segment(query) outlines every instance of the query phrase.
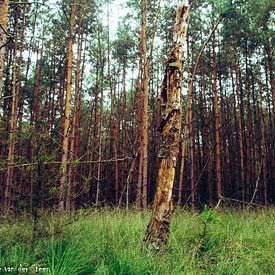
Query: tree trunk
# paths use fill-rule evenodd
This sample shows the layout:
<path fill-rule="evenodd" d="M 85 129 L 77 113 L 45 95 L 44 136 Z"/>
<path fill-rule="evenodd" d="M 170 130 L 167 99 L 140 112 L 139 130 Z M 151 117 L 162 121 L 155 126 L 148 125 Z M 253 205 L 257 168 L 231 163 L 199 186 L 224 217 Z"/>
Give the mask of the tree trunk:
<path fill-rule="evenodd" d="M 147 209 L 147 192 L 148 170 L 148 89 L 149 73 L 147 59 L 147 54 L 146 35 L 147 15 L 146 8 L 147 0 L 142 0 L 141 3 L 142 14 L 141 21 L 141 52 L 143 64 L 143 77 L 142 81 L 143 97 L 143 117 L 142 121 L 143 125 L 143 142 L 142 146 L 143 152 L 143 162 L 142 185 L 142 207 Z"/>
<path fill-rule="evenodd" d="M 143 134 L 137 136 L 137 141 L 139 149 L 139 151 L 140 157 L 139 155 L 138 170 L 137 186 L 136 195 L 136 207 L 139 208 L 141 207 L 142 199 L 142 182 L 143 162 L 143 152 L 142 148 L 143 140 Z M 143 132 L 143 123 L 142 119 L 143 107 L 144 101 L 143 100 L 141 88 L 141 69 L 139 69 L 139 76 L 137 81 L 136 94 L 136 106 L 137 112 L 136 110 L 137 116 L 137 130 L 138 134 Z"/>
<path fill-rule="evenodd" d="M 64 125 L 63 143 L 62 148 L 62 161 L 60 169 L 61 169 L 61 176 L 59 192 L 59 200 L 58 209 L 63 212 L 64 208 L 65 195 L 67 186 L 67 163 L 68 159 L 69 141 L 70 116 L 71 91 L 72 83 L 72 74 L 73 52 L 73 39 L 74 27 L 76 8 L 76 2 L 77 1 L 73 0 L 71 13 L 70 20 L 70 26 L 68 43 L 67 64 L 66 92 L 65 114 Z"/>
<path fill-rule="evenodd" d="M 251 115 L 250 98 L 251 94 L 249 85 L 248 66 L 248 47 L 246 44 L 245 63 L 245 86 L 246 106 L 246 123 L 245 128 L 246 154 L 246 183 L 244 187 L 244 195 L 242 199 L 244 201 L 246 200 L 247 194 L 248 193 L 251 186 L 251 181 L 252 177 L 251 175 L 252 169 L 251 143 Z"/>
<path fill-rule="evenodd" d="M 221 168 L 220 147 L 220 124 L 219 120 L 220 120 L 219 116 L 218 101 L 217 80 L 216 58 L 215 45 L 215 33 L 213 34 L 212 49 L 212 71 L 213 79 L 214 99 L 214 103 L 215 123 L 215 142 L 216 162 L 216 173 L 217 187 L 217 191 L 218 199 L 220 198 L 222 194 L 221 175 Z"/>
<path fill-rule="evenodd" d="M 236 82 L 236 88 L 237 104 L 238 108 L 237 108 L 238 128 L 239 147 L 240 165 L 240 183 L 238 184 L 240 188 L 239 187 L 238 194 L 241 190 L 241 198 L 244 198 L 244 157 L 243 138 L 243 130 L 241 114 L 241 102 L 239 90 L 239 73 L 237 65 L 235 66 Z M 232 86 L 234 90 L 234 86 L 233 71 L 232 73 Z"/>
<path fill-rule="evenodd" d="M 263 105 L 263 96 L 261 76 L 259 71 L 258 77 L 259 77 L 258 81 L 259 91 L 259 99 L 260 99 L 259 103 L 260 119 L 261 139 L 260 146 L 261 158 L 260 162 L 262 163 L 262 168 L 263 196 L 263 201 L 265 205 L 268 203 L 267 196 L 267 166 L 266 149 L 265 130 L 264 112 Z M 255 191 L 257 191 L 257 184 L 256 182 L 256 187 Z M 260 176 L 259 174 L 258 177 Z"/>
<path fill-rule="evenodd" d="M 179 142 L 181 130 L 182 111 L 181 100 L 182 75 L 183 44 L 186 39 L 186 35 L 189 21 L 189 5 L 187 0 L 185 1 L 179 1 L 177 12 L 176 23 L 174 29 L 174 45 L 171 53 L 168 59 L 160 96 L 162 121 L 160 127 L 162 138 L 162 142 L 159 153 L 159 162 L 160 160 L 158 175 L 157 188 L 154 200 L 152 217 L 146 231 L 145 240 L 146 245 L 156 251 L 163 251 L 167 243 L 170 229 L 170 222 L 172 211 L 172 192 L 175 174 L 175 169 L 179 147 Z"/>
<path fill-rule="evenodd" d="M 7 37 L 7 26 L 8 20 L 9 0 L 0 0 L 0 101 L 2 97 L 2 91 L 3 73 L 5 65 L 5 52 Z"/>
<path fill-rule="evenodd" d="M 80 107 L 80 86 L 81 66 L 81 62 L 82 50 L 83 28 L 82 19 L 81 17 L 80 24 L 78 34 L 78 40 L 77 45 L 78 43 L 77 56 L 76 68 L 75 87 L 75 91 L 74 106 L 72 124 L 72 130 L 70 148 L 70 162 L 68 172 L 68 180 L 66 196 L 66 211 L 71 211 L 73 203 L 72 202 L 74 198 L 74 195 L 72 191 L 72 186 L 74 183 L 73 181 L 75 169 L 75 164 L 71 162 L 78 159 L 76 158 L 78 157 L 75 153 L 75 144 L 76 144 L 75 140 L 78 124 L 78 118 L 77 114 L 78 110 Z"/>
<path fill-rule="evenodd" d="M 15 143 L 17 123 L 18 112 L 18 105 L 19 93 L 18 95 L 19 90 L 18 88 L 19 82 L 17 81 L 19 69 L 19 62 L 17 57 L 18 45 L 18 25 L 19 9 L 16 9 L 15 14 L 14 45 L 14 55 L 12 75 L 12 96 L 11 101 L 12 99 L 10 118 L 9 124 L 8 145 L 7 171 L 6 177 L 6 181 L 4 203 L 4 211 L 6 214 L 10 211 L 11 205 L 12 187 L 13 183 L 14 165 Z"/>
<path fill-rule="evenodd" d="M 100 198 L 100 193 L 101 189 L 100 185 L 101 181 L 101 172 L 102 168 L 101 163 L 103 147 L 103 129 L 102 131 L 103 125 L 103 117 L 104 100 L 103 89 L 104 69 L 105 65 L 104 58 L 100 55 L 101 65 L 100 82 L 101 86 L 100 91 L 101 89 L 100 99 L 100 103 L 99 122 L 99 137 L 98 156 L 98 160 L 99 162 L 97 168 L 97 178 L 96 195 L 96 199 L 95 203 L 97 207 L 98 206 Z M 98 32 L 98 41 L 99 47 L 101 47 L 100 32 Z"/>

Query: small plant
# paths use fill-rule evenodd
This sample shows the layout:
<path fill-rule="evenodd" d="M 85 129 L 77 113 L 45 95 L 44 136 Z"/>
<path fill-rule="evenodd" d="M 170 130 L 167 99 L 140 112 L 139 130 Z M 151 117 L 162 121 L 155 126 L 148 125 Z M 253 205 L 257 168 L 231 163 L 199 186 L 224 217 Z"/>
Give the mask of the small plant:
<path fill-rule="evenodd" d="M 214 224 L 218 221 L 217 217 L 214 212 L 209 206 L 205 205 L 204 210 L 201 214 L 200 219 L 201 217 L 201 222 L 203 226 L 202 232 L 200 233 L 195 247 L 194 256 L 197 258 L 201 258 L 206 252 L 210 250 L 213 245 L 213 241 L 211 237 L 209 235 L 207 230 L 210 224 Z"/>
<path fill-rule="evenodd" d="M 201 238 L 204 238 L 206 236 L 207 230 L 207 226 L 211 223 L 215 224 L 218 220 L 217 217 L 212 209 L 209 208 L 209 206 L 205 205 L 204 210 L 201 215 L 202 222 L 203 226 L 203 230 L 201 236 Z"/>

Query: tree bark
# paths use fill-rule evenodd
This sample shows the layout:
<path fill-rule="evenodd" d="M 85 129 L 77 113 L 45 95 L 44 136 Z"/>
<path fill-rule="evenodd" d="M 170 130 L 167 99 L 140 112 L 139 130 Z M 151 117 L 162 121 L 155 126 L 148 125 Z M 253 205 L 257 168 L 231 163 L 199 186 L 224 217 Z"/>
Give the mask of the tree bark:
<path fill-rule="evenodd" d="M 182 110 L 181 101 L 182 79 L 183 42 L 185 42 L 189 20 L 189 5 L 187 0 L 178 2 L 176 22 L 174 29 L 174 45 L 171 53 L 168 59 L 165 73 L 161 89 L 160 99 L 161 107 L 161 113 L 162 119 L 160 127 L 162 138 L 162 142 L 159 153 L 159 162 L 160 160 L 158 175 L 157 188 L 154 200 L 152 217 L 147 229 L 145 237 L 145 242 L 149 249 L 157 251 L 164 251 L 168 240 L 170 228 L 170 222 L 172 211 L 172 192 L 175 174 L 175 169 L 179 147 L 179 142 L 181 130 Z"/>
<path fill-rule="evenodd" d="M 59 200 L 58 209 L 63 212 L 64 208 L 65 196 L 67 185 L 67 163 L 68 159 L 69 141 L 70 116 L 71 91 L 72 85 L 72 74 L 73 52 L 73 39 L 74 27 L 76 8 L 76 2 L 77 1 L 73 0 L 71 13 L 70 20 L 70 26 L 68 43 L 67 66 L 66 90 L 65 116 L 64 125 L 63 143 L 62 148 L 62 157 L 61 172 L 61 176 L 59 192 Z"/>
<path fill-rule="evenodd" d="M 84 33 L 83 26 L 83 20 L 81 17 L 80 22 L 80 24 L 78 34 L 78 40 L 77 44 L 78 44 L 77 54 L 75 85 L 75 91 L 74 106 L 72 124 L 72 130 L 70 148 L 70 162 L 72 162 L 77 159 L 78 156 L 75 153 L 76 135 L 78 124 L 78 118 L 77 114 L 78 110 L 80 107 L 80 97 L 81 99 L 80 90 L 81 65 L 82 59 L 81 61 L 82 51 L 82 47 L 83 31 Z M 66 211 L 71 211 L 72 209 L 73 202 L 74 198 L 74 195 L 72 191 L 74 182 L 73 183 L 74 174 L 75 170 L 74 163 L 69 164 L 68 175 L 68 180 L 66 196 Z"/>
<path fill-rule="evenodd" d="M 16 131 L 17 125 L 18 109 L 19 91 L 18 87 L 19 83 L 17 78 L 20 71 L 18 67 L 19 67 L 19 63 L 17 55 L 18 47 L 18 30 L 19 28 L 18 23 L 19 13 L 19 9 L 16 9 L 15 14 L 15 18 L 14 41 L 14 54 L 12 76 L 12 96 L 11 101 L 12 99 L 10 118 L 9 124 L 8 145 L 7 171 L 6 177 L 6 181 L 4 203 L 4 211 L 7 215 L 9 213 L 11 206 L 12 188 L 13 184 L 14 170 L 15 147 Z"/>
<path fill-rule="evenodd" d="M 2 97 L 2 91 L 3 73 L 5 65 L 5 51 L 7 40 L 7 26 L 8 20 L 9 0 L 0 0 L 0 101 Z"/>
<path fill-rule="evenodd" d="M 241 115 L 241 102 L 239 88 L 239 75 L 238 66 L 236 65 L 235 64 L 236 83 L 236 87 L 237 107 L 238 128 L 239 147 L 240 165 L 240 183 L 238 184 L 240 188 L 239 189 L 238 191 L 241 191 L 241 198 L 245 197 L 244 196 L 244 159 L 243 132 L 243 125 Z M 232 73 L 232 86 L 234 90 L 234 86 L 233 71 Z"/>
<path fill-rule="evenodd" d="M 143 64 L 143 77 L 142 81 L 143 99 L 143 109 L 142 118 L 143 128 L 143 141 L 142 145 L 143 153 L 143 162 L 142 185 L 142 207 L 147 209 L 147 192 L 148 170 L 148 90 L 149 72 L 147 58 L 146 32 L 147 18 L 147 14 L 146 10 L 147 0 L 142 0 L 141 3 L 142 14 L 141 21 L 141 53 Z"/>
<path fill-rule="evenodd" d="M 215 142 L 216 162 L 216 173 L 217 187 L 217 191 L 218 199 L 220 198 L 222 194 L 221 175 L 221 167 L 220 146 L 220 124 L 219 120 L 220 120 L 219 116 L 218 101 L 217 80 L 216 58 L 215 45 L 215 33 L 213 34 L 212 47 L 212 71 L 213 79 L 214 99 L 214 103 L 215 123 Z"/>

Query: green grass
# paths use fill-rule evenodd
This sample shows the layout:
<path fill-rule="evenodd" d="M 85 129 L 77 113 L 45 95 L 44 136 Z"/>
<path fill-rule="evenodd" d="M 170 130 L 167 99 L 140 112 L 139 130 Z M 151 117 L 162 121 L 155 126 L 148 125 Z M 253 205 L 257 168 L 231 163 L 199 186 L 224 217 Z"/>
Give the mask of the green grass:
<path fill-rule="evenodd" d="M 205 217 L 201 214 L 182 211 L 175 212 L 173 216 L 171 230 L 169 246 L 165 254 L 159 255 L 146 251 L 142 247 L 142 242 L 145 230 L 150 217 L 149 212 L 100 210 L 81 211 L 77 213 L 73 220 L 64 216 L 60 219 L 57 215 L 43 214 L 38 225 L 35 242 L 33 240 L 32 223 L 29 217 L 2 219 L 0 227 L 0 274 L 18 274 L 17 269 L 21 265 L 28 268 L 27 274 L 34 274 L 34 269 L 29 268 L 32 266 L 49 268 L 49 274 L 64 274 L 68 275 L 79 274 L 246 274 L 275 274 L 275 209 L 268 210 L 246 211 L 233 211 L 225 210 L 214 213 L 214 219 L 207 222 L 206 231 L 203 231 L 203 221 Z M 4 267 L 15 267 L 15 272 L 6 273 Z"/>

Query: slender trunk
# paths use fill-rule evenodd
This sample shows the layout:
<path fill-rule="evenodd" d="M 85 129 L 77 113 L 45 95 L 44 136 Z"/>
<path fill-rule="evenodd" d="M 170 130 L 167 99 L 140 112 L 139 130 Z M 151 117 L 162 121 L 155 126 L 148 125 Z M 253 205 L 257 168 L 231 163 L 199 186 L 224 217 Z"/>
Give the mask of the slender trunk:
<path fill-rule="evenodd" d="M 142 189 L 142 176 L 143 160 L 143 151 L 140 151 L 139 163 L 138 170 L 138 177 L 137 188 L 136 203 L 136 207 L 139 208 L 141 207 L 141 205 L 142 199 L 141 201 L 142 195 L 141 193 Z"/>
<path fill-rule="evenodd" d="M 275 115 L 275 80 L 273 74 L 273 61 L 272 63 L 273 57 L 272 52 L 269 44 L 268 44 L 265 49 L 267 54 L 267 60 L 269 71 L 270 83 L 272 98 L 273 112 L 274 117 Z M 275 117 L 274 118 L 275 120 Z"/>
<path fill-rule="evenodd" d="M 18 74 L 18 65 L 19 67 L 17 55 L 18 45 L 18 25 L 19 9 L 17 8 L 15 12 L 15 16 L 14 39 L 14 53 L 13 51 L 14 58 L 13 62 L 12 83 L 12 95 L 11 99 L 12 101 L 10 119 L 9 123 L 8 146 L 7 170 L 6 179 L 5 193 L 4 202 L 4 211 L 7 215 L 10 210 L 11 206 L 11 202 L 12 190 L 13 181 L 14 167 L 13 169 L 14 162 L 16 130 L 17 124 L 17 120 L 18 100 L 19 96 L 18 91 L 18 84 L 17 80 Z"/>
<path fill-rule="evenodd" d="M 126 141 L 127 136 L 126 127 L 126 107 L 127 109 L 126 102 L 127 101 L 126 94 L 126 62 L 124 62 L 123 65 L 123 85 L 122 104 L 122 116 L 121 120 L 122 126 L 121 138 L 122 142 L 122 155 L 124 159 L 126 157 L 126 145 L 127 139 Z M 125 176 L 127 168 L 126 167 L 126 162 L 127 161 L 123 160 L 121 164 L 122 168 L 121 182 L 122 190 L 123 190 L 128 187 L 126 185 L 127 183 L 127 178 L 125 183 Z M 124 194 L 124 191 L 121 195 L 122 198 Z M 126 201 L 127 199 L 127 193 L 126 195 Z"/>
<path fill-rule="evenodd" d="M 237 115 L 238 125 L 239 145 L 240 165 L 240 180 L 238 194 L 240 190 L 242 199 L 244 196 L 244 157 L 243 138 L 243 128 L 241 114 L 241 103 L 239 89 L 239 73 L 237 65 L 235 66 L 236 82 L 236 86 L 237 106 Z M 232 84 L 234 90 L 234 86 L 233 71 L 232 73 Z"/>
<path fill-rule="evenodd" d="M 80 94 L 79 96 L 80 90 L 81 62 L 83 61 L 81 60 L 82 52 L 83 27 L 83 26 L 81 21 L 78 34 L 78 40 L 77 45 L 78 43 L 77 55 L 76 68 L 75 87 L 75 91 L 74 106 L 72 124 L 72 129 L 70 147 L 70 162 L 68 170 L 68 180 L 66 196 L 66 211 L 71 211 L 72 209 L 72 204 L 73 206 L 72 200 L 74 199 L 74 195 L 72 192 L 72 186 L 74 183 L 73 181 L 75 169 L 75 164 L 71 162 L 78 159 L 76 158 L 78 157 L 75 153 L 75 141 L 78 124 L 78 118 L 77 113 L 80 106 Z"/>
<path fill-rule="evenodd" d="M 67 55 L 67 66 L 66 89 L 66 96 L 65 111 L 63 139 L 62 151 L 61 170 L 61 175 L 59 193 L 59 200 L 58 209 L 63 212 L 64 206 L 65 197 L 67 186 L 67 163 L 68 159 L 69 141 L 70 116 L 71 91 L 72 85 L 72 74 L 73 52 L 73 41 L 74 27 L 76 8 L 76 2 L 77 1 L 73 0 L 71 13 L 70 20 L 70 24 L 68 44 Z"/>
<path fill-rule="evenodd" d="M 99 162 L 97 168 L 97 177 L 96 196 L 96 206 L 98 206 L 100 197 L 100 193 L 101 189 L 100 187 L 101 179 L 101 172 L 102 168 L 101 163 L 103 146 L 103 130 L 102 132 L 103 124 L 103 117 L 102 119 L 103 113 L 104 102 L 103 93 L 103 89 L 104 69 L 104 65 L 105 67 L 104 60 L 104 59 L 101 55 L 100 57 L 101 63 L 100 84 L 101 90 L 100 99 L 100 103 L 99 122 L 99 139 L 98 154 L 98 158 Z M 101 44 L 100 36 L 100 32 L 99 35 L 99 39 L 98 37 L 99 43 L 99 48 Z"/>
<path fill-rule="evenodd" d="M 40 59 L 37 60 L 36 68 L 35 73 L 34 89 L 33 96 L 33 101 L 31 105 L 31 112 L 30 123 L 32 126 L 34 122 L 34 126 L 35 132 L 30 136 L 29 143 L 29 161 L 32 162 L 34 157 L 35 151 L 35 147 L 39 146 L 37 145 L 35 146 L 34 142 L 34 138 L 37 137 L 37 133 L 39 132 L 40 127 L 39 127 L 41 115 L 41 105 L 40 98 L 41 100 L 40 91 L 40 85 L 41 75 L 43 63 L 43 44 L 42 47 L 40 51 Z M 33 190 L 34 192 L 34 186 L 35 182 L 31 173 L 30 178 L 30 185 L 29 189 L 30 193 L 30 207 L 32 210 L 34 201 L 33 199 L 34 195 Z"/>
<path fill-rule="evenodd" d="M 143 151 L 143 163 L 142 184 L 142 207 L 147 209 L 147 195 L 148 173 L 148 90 L 149 72 L 147 60 L 146 30 L 147 22 L 147 14 L 146 10 L 147 0 L 141 0 L 142 17 L 141 18 L 141 53 L 143 64 L 143 78 L 142 80 L 143 98 L 143 141 L 142 147 Z"/>
<path fill-rule="evenodd" d="M 246 149 L 246 185 L 244 186 L 244 190 L 242 200 L 246 201 L 246 196 L 251 186 L 251 179 L 252 179 L 251 175 L 252 169 L 251 170 L 252 164 L 251 166 L 252 161 L 251 152 L 251 117 L 250 96 L 249 82 L 248 69 L 248 46 L 246 45 L 245 66 L 245 86 L 246 106 L 246 125 L 245 129 L 246 129 L 245 133 Z"/>
<path fill-rule="evenodd" d="M 217 193 L 218 199 L 220 198 L 222 194 L 221 173 L 221 167 L 220 146 L 220 124 L 219 119 L 220 121 L 219 114 L 218 101 L 217 80 L 217 73 L 215 45 L 215 33 L 213 34 L 212 47 L 212 69 L 213 81 L 214 99 L 214 103 L 215 123 L 215 142 L 216 162 L 216 171 L 217 189 Z"/>
<path fill-rule="evenodd" d="M 119 174 L 117 156 L 117 131 L 115 113 L 115 95 L 116 83 L 113 83 L 111 75 L 111 63 L 110 56 L 111 50 L 110 39 L 110 28 L 109 23 L 110 25 L 109 18 L 109 1 L 108 3 L 107 11 L 108 23 L 108 74 L 110 91 L 111 99 L 111 142 L 112 154 L 114 159 L 115 169 L 115 206 L 118 207 L 119 205 Z"/>
<path fill-rule="evenodd" d="M 142 199 L 142 183 L 143 163 L 143 146 L 142 148 L 143 142 L 143 134 L 142 136 L 143 130 L 143 122 L 142 118 L 143 110 L 143 105 L 144 103 L 141 88 L 141 69 L 139 69 L 139 74 L 137 82 L 136 92 L 136 96 L 137 122 L 137 133 L 141 133 L 138 137 L 138 143 L 140 154 L 139 158 L 138 171 L 137 187 L 136 196 L 136 207 L 139 208 L 141 207 Z M 141 66 L 141 62 L 140 60 L 140 64 Z"/>
<path fill-rule="evenodd" d="M 195 177 L 195 149 L 194 130 L 194 118 L 192 110 L 193 104 L 193 99 L 191 96 L 190 120 L 189 124 L 190 138 L 190 163 L 191 169 L 190 174 L 191 188 L 190 192 L 191 200 L 191 208 L 194 209 L 195 209 L 196 194 Z"/>
<path fill-rule="evenodd" d="M 2 98 L 2 89 L 3 75 L 5 64 L 5 51 L 7 40 L 7 26 L 8 20 L 9 14 L 8 16 L 9 6 L 9 0 L 0 0 L 0 101 Z"/>
<path fill-rule="evenodd" d="M 119 174 L 118 165 L 117 142 L 117 131 L 115 115 L 115 86 L 113 91 L 111 87 L 111 134 L 113 155 L 115 166 L 115 206 L 118 207 L 119 205 Z"/>
<path fill-rule="evenodd" d="M 193 90 L 191 86 L 191 83 L 189 83 L 188 86 L 187 107 L 185 115 L 185 122 L 184 127 L 183 138 L 181 148 L 181 156 L 180 173 L 179 186 L 178 201 L 178 205 L 180 206 L 182 202 L 182 196 L 184 176 L 185 164 L 185 156 L 187 144 L 188 130 L 190 131 L 190 126 L 192 114 L 192 98 Z M 190 69 L 189 46 L 189 41 L 187 37 L 187 53 L 188 73 L 188 78 L 190 73 Z"/>
<path fill-rule="evenodd" d="M 260 149 L 261 155 L 262 171 L 263 193 L 263 199 L 265 206 L 268 202 L 267 197 L 267 164 L 266 151 L 265 132 L 265 123 L 264 119 L 263 102 L 263 97 L 262 84 L 260 72 L 259 70 L 259 76 L 258 74 L 259 80 L 258 79 L 259 92 L 259 96 L 260 100 L 259 103 L 260 119 L 261 139 Z"/>
<path fill-rule="evenodd" d="M 103 101 L 104 103 L 103 94 L 103 88 L 101 88 L 100 108 L 99 119 L 99 141 L 98 156 L 99 164 L 98 162 L 97 173 L 97 179 L 96 198 L 96 206 L 98 206 L 100 193 L 100 186 L 101 178 L 100 180 L 101 174 L 101 163 L 102 155 L 103 135 L 102 126 L 103 120 L 102 122 L 103 108 Z M 103 73 L 103 70 L 102 71 Z"/>
<path fill-rule="evenodd" d="M 265 49 L 267 54 L 267 59 L 265 62 L 266 83 L 267 91 L 267 98 L 270 98 L 269 96 L 268 85 L 268 70 L 269 72 L 269 82 L 271 91 L 271 100 L 268 100 L 269 118 L 270 131 L 271 143 L 271 153 L 270 151 L 271 157 L 270 165 L 271 169 L 271 182 L 275 183 L 275 136 L 274 132 L 275 124 L 275 82 L 273 70 L 274 60 L 274 50 L 272 53 L 272 49 L 269 44 L 268 44 Z M 275 196 L 275 187 L 273 184 L 273 193 Z M 271 111 L 270 101 L 272 101 L 272 107 L 273 110 Z"/>
<path fill-rule="evenodd" d="M 25 34 L 26 14 L 26 10 L 27 8 L 25 4 L 23 11 L 22 9 L 23 15 L 22 22 L 20 28 L 21 35 L 20 36 L 19 53 L 20 51 L 19 60 L 18 72 L 18 76 L 17 83 L 18 81 L 17 90 L 18 88 L 17 94 L 18 94 L 21 87 L 21 80 L 22 82 L 21 75 L 21 69 L 23 62 L 23 51 L 27 50 L 25 48 L 24 42 L 25 38 Z M 18 103 L 19 108 L 18 113 L 18 127 L 20 133 L 22 129 L 23 116 L 24 112 L 24 108 L 25 92 L 23 89 L 20 95 L 22 95 L 18 98 L 19 100 L 19 105 Z M 19 145 L 21 148 L 21 141 Z"/>

